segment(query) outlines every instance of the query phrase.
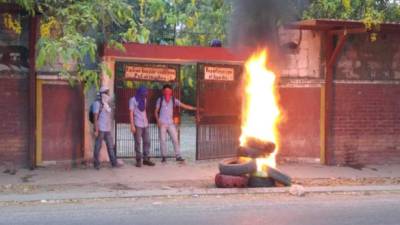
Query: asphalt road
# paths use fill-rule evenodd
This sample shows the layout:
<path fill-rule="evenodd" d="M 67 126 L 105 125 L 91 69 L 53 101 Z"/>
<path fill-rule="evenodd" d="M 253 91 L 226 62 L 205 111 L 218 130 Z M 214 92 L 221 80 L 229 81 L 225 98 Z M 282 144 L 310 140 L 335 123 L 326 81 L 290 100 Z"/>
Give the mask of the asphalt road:
<path fill-rule="evenodd" d="M 285 195 L 263 196 L 223 196 L 201 197 L 197 196 L 172 198 L 130 199 L 111 199 L 77 202 L 65 202 L 17 204 L 0 204 L 0 225 L 11 225 L 39 225 L 60 224 L 135 225 L 149 224 L 154 225 L 213 225 L 264 225 L 269 224 L 292 225 L 348 225 L 400 225 L 400 194 L 358 195 L 343 194 L 339 195 L 321 195 L 305 196 L 307 197 L 294 197 Z"/>

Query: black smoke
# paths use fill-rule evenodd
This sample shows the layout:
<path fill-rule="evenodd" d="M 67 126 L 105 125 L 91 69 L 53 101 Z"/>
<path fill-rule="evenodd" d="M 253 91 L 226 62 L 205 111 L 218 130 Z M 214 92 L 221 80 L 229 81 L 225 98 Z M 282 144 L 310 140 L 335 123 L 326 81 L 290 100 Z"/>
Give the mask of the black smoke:
<path fill-rule="evenodd" d="M 287 23 L 300 19 L 300 13 L 299 8 L 304 6 L 309 1 L 299 0 L 232 0 L 232 14 L 229 32 L 229 46 L 234 49 L 251 48 L 262 48 L 267 47 L 269 50 L 270 60 L 275 61 L 280 58 L 281 53 L 281 49 L 279 45 L 278 32 L 279 27 Z"/>

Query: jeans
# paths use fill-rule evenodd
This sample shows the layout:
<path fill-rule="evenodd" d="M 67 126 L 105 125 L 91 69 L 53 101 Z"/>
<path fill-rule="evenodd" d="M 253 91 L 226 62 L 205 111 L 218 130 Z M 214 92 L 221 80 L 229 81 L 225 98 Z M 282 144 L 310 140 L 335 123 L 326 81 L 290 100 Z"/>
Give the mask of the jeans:
<path fill-rule="evenodd" d="M 117 162 L 114 150 L 113 140 L 111 134 L 111 132 L 99 131 L 99 135 L 97 136 L 95 141 L 94 158 L 94 164 L 95 166 L 99 166 L 100 164 L 99 159 L 99 155 L 102 144 L 102 141 L 105 140 L 108 154 L 112 166 L 116 166 L 117 164 Z"/>
<path fill-rule="evenodd" d="M 141 146 L 143 144 L 143 159 L 145 160 L 149 160 L 149 154 L 150 144 L 149 127 L 142 128 L 136 126 L 136 131 L 134 135 L 135 145 L 135 151 L 136 159 L 137 161 L 142 159 Z M 143 139 L 143 143 L 142 142 Z"/>
<path fill-rule="evenodd" d="M 174 124 L 161 124 L 160 128 L 159 129 L 160 142 L 161 152 L 162 157 L 166 157 L 167 145 L 166 141 L 167 137 L 167 131 L 170 136 L 172 140 L 176 157 L 180 157 L 180 146 L 179 144 L 177 130 Z"/>

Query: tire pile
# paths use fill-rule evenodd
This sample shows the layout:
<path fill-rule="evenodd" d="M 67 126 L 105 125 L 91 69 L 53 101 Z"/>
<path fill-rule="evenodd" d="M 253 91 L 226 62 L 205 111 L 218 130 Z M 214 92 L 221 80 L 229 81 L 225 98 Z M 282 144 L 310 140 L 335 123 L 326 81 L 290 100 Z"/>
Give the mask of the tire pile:
<path fill-rule="evenodd" d="M 222 160 L 219 164 L 219 172 L 215 177 L 215 183 L 218 188 L 234 188 L 257 187 L 291 186 L 291 178 L 278 170 L 267 166 L 265 167 L 268 177 L 257 175 L 257 171 L 256 158 L 264 157 L 273 152 L 275 148 L 274 143 L 268 142 L 263 142 L 253 139 L 248 141 L 245 147 L 239 147 L 238 152 L 239 157 Z"/>

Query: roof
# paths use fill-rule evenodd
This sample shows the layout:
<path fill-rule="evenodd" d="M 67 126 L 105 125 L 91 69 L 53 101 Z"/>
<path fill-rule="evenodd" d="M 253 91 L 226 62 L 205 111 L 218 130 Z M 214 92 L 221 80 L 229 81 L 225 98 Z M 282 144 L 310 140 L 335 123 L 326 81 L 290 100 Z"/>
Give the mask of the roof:
<path fill-rule="evenodd" d="M 120 59 L 129 60 L 176 63 L 194 63 L 198 62 L 221 63 L 243 63 L 249 55 L 242 51 L 236 53 L 228 48 L 220 47 L 211 47 L 189 46 L 174 46 L 160 45 L 148 44 L 126 43 L 124 45 L 126 51 L 124 52 L 114 48 L 106 48 L 104 52 L 104 57 L 114 57 Z"/>
<path fill-rule="evenodd" d="M 312 19 L 310 20 L 304 20 L 292 23 L 286 26 L 287 28 L 292 29 L 316 30 L 323 31 L 332 30 L 355 29 L 364 29 L 365 27 L 363 21 L 351 20 L 328 19 Z M 380 32 L 400 32 L 400 23 L 385 22 L 385 23 L 380 24 Z"/>

